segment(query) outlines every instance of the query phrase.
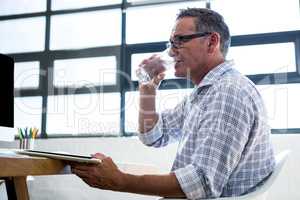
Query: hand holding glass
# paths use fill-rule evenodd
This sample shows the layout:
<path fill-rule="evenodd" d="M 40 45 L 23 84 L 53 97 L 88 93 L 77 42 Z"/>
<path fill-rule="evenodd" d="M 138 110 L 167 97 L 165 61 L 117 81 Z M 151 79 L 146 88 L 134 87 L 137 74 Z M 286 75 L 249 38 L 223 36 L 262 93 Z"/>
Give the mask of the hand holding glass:
<path fill-rule="evenodd" d="M 175 63 L 174 58 L 170 56 L 170 50 L 168 47 L 167 49 L 160 53 L 156 55 L 151 56 L 147 61 L 140 65 L 136 72 L 137 78 L 138 76 L 139 83 L 144 84 L 149 83 L 154 77 L 163 72 L 174 67 Z"/>

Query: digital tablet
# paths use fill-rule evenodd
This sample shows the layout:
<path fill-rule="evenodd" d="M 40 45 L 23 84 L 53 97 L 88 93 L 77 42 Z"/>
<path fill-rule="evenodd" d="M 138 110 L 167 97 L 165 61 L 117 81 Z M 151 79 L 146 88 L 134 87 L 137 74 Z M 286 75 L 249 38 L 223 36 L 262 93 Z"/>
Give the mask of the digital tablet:
<path fill-rule="evenodd" d="M 71 154 L 67 153 L 53 152 L 42 151 L 30 150 L 16 150 L 16 153 L 25 155 L 34 156 L 44 157 L 61 160 L 72 161 L 84 163 L 92 163 L 96 164 L 100 162 L 102 162 L 98 159 L 94 158 L 90 156 L 86 156 Z"/>

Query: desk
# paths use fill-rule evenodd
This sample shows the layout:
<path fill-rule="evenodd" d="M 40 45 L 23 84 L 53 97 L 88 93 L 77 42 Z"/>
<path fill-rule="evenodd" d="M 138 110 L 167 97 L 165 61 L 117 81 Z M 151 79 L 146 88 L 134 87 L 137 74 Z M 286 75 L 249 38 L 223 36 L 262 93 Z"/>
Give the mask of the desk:
<path fill-rule="evenodd" d="M 65 170 L 67 165 L 63 162 L 59 160 L 49 159 L 50 158 L 37 157 L 21 156 L 23 155 L 10 156 L 0 155 L 0 177 L 8 178 L 12 180 L 17 199 L 20 200 L 29 200 L 29 196 L 28 192 L 26 179 L 28 175 L 42 175 L 67 174 L 71 172 L 69 170 Z M 159 170 L 153 166 L 134 164 L 117 164 L 119 168 L 123 171 L 127 173 L 138 174 L 143 174 L 147 173 L 158 174 Z"/>
<path fill-rule="evenodd" d="M 45 175 L 62 174 L 63 171 L 66 165 L 62 161 L 45 158 L 39 157 L 18 156 L 14 157 L 8 156 L 7 157 L 2 155 L 0 158 L 0 177 L 4 177 L 12 180 L 16 194 L 17 200 L 29 200 L 29 196 L 28 192 L 26 179 L 28 175 Z"/>

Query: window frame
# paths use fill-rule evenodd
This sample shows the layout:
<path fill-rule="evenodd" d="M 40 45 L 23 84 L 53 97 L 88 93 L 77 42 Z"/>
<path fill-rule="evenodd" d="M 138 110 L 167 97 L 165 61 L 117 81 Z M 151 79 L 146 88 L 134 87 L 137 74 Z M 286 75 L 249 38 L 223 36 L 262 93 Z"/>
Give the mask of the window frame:
<path fill-rule="evenodd" d="M 116 56 L 117 64 L 117 81 L 116 85 L 107 85 L 92 87 L 97 92 L 116 92 L 120 93 L 120 133 L 118 136 L 132 136 L 137 134 L 130 132 L 125 132 L 125 109 L 121 109 L 125 107 L 125 93 L 129 91 L 134 91 L 138 90 L 138 81 L 127 81 L 120 73 L 131 75 L 131 55 L 137 53 L 157 52 L 163 50 L 167 41 L 163 41 L 150 43 L 126 44 L 126 14 L 125 10 L 130 7 L 135 7 L 149 5 L 154 5 L 194 1 L 196 0 L 171 0 L 165 1 L 161 0 L 153 1 L 146 1 L 135 3 L 123 0 L 121 4 L 91 7 L 86 8 L 59 10 L 51 11 L 51 0 L 47 0 L 47 8 L 45 12 L 28 13 L 0 16 L 0 20 L 19 19 L 30 17 L 46 16 L 45 39 L 45 50 L 41 52 L 17 53 L 8 54 L 17 62 L 36 61 L 40 61 L 39 87 L 35 89 L 27 88 L 15 89 L 14 93 L 15 97 L 42 96 L 42 111 L 41 138 L 98 137 L 117 137 L 114 135 L 90 134 L 80 134 L 76 135 L 64 134 L 56 134 L 52 135 L 46 133 L 47 109 L 47 99 L 48 95 L 74 94 L 86 94 L 90 93 L 90 89 L 85 87 L 75 88 L 69 87 L 57 88 L 53 86 L 53 68 L 54 60 L 59 59 L 82 58 L 108 56 Z M 50 21 L 51 16 L 61 14 L 66 14 L 113 9 L 121 8 L 121 45 L 105 47 L 90 48 L 75 50 L 50 50 Z M 232 36 L 232 41 L 231 46 L 237 46 L 291 42 L 295 43 L 296 72 L 280 73 L 274 73 L 254 75 L 247 76 L 256 84 L 281 84 L 300 83 L 300 30 L 291 31 Z M 164 90 L 169 89 L 175 89 L 174 84 L 175 83 L 183 88 L 192 88 L 193 84 L 189 81 L 181 79 L 170 79 L 162 82 L 160 89 Z M 272 129 L 272 133 L 277 134 L 289 134 L 300 133 L 300 124 L 299 128 L 287 129 Z M 206 7 L 210 9 L 210 2 L 206 0 Z"/>

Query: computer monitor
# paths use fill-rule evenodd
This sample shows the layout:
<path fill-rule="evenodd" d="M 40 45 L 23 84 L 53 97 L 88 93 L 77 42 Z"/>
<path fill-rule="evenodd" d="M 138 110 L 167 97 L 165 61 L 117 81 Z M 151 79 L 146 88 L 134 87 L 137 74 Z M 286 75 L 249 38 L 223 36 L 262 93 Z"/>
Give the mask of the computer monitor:
<path fill-rule="evenodd" d="M 6 55 L 0 54 L 0 126 L 13 127 L 14 127 L 14 60 Z"/>

